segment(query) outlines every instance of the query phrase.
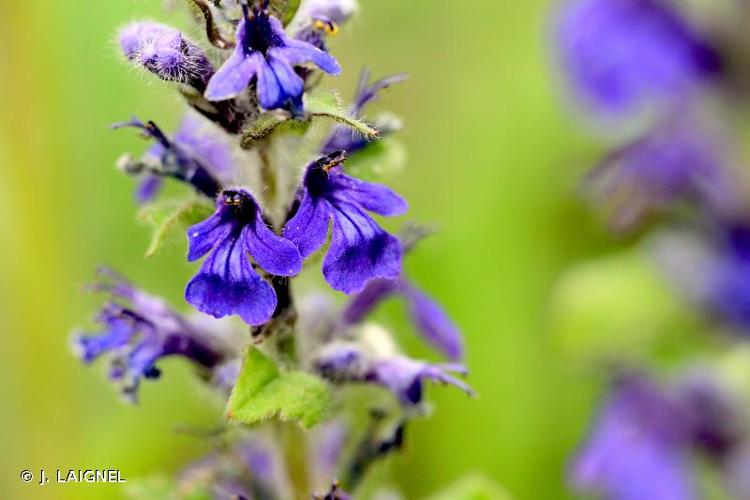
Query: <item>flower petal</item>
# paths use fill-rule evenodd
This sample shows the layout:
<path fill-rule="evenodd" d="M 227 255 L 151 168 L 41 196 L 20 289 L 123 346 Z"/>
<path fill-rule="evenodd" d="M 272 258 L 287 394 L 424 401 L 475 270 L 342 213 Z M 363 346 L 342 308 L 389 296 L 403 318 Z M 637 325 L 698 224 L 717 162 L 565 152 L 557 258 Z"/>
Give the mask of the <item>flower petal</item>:
<path fill-rule="evenodd" d="M 275 49 L 270 49 L 267 57 L 267 61 L 275 76 L 281 89 L 279 101 L 282 103 L 288 100 L 296 100 L 300 98 L 304 89 L 304 83 L 301 77 L 295 72 L 293 67 L 288 62 L 281 58 L 275 57 L 273 55 Z"/>
<path fill-rule="evenodd" d="M 470 395 L 474 394 L 473 390 L 465 383 L 448 374 L 447 371 L 455 371 L 458 366 L 448 365 L 431 365 L 427 363 L 400 356 L 381 360 L 375 363 L 369 378 L 385 387 L 395 394 L 404 405 L 416 405 L 421 402 L 423 393 L 423 383 L 426 378 L 439 383 L 453 385 Z"/>
<path fill-rule="evenodd" d="M 415 324 L 427 342 L 431 344 L 442 352 L 450 359 L 455 361 L 461 359 L 463 354 L 463 344 L 460 332 L 437 303 L 420 290 L 408 283 L 403 284 L 404 295 L 408 300 L 411 315 Z"/>
<path fill-rule="evenodd" d="M 257 94 L 259 103 L 266 109 L 274 109 L 283 105 L 282 93 L 282 89 L 276 75 L 267 60 L 261 56 L 258 62 L 257 83 Z"/>
<path fill-rule="evenodd" d="M 155 363 L 164 353 L 162 343 L 155 337 L 154 337 L 140 343 L 132 350 L 127 359 L 126 376 L 134 381 L 144 376 L 148 378 L 156 378 L 148 376 L 151 374 L 155 375 L 159 373 L 155 368 Z"/>
<path fill-rule="evenodd" d="M 188 261 L 194 261 L 205 255 L 208 251 L 226 238 L 232 230 L 236 227 L 236 223 L 231 221 L 226 207 L 220 206 L 213 215 L 204 221 L 190 227 L 187 231 L 189 248 Z"/>
<path fill-rule="evenodd" d="M 152 174 L 146 174 L 140 181 L 136 191 L 136 201 L 140 204 L 144 204 L 153 200 L 161 189 L 163 182 L 163 178 Z"/>
<path fill-rule="evenodd" d="M 253 270 L 247 258 L 240 234 L 233 234 L 224 239 L 205 261 L 197 275 L 188 283 L 185 294 L 185 299 L 199 310 L 217 318 L 236 313 L 249 325 L 259 325 L 270 319 L 276 306 L 276 296 L 272 287 Z"/>
<path fill-rule="evenodd" d="M 230 143 L 200 114 L 191 112 L 186 115 L 174 137 L 176 143 L 186 146 L 189 150 L 206 163 L 212 173 L 222 176 L 231 176 L 234 170 L 234 161 Z"/>
<path fill-rule="evenodd" d="M 384 300 L 400 289 L 400 280 L 380 279 L 373 279 L 368 282 L 363 291 L 352 298 L 342 312 L 342 321 L 349 326 L 360 322 Z"/>
<path fill-rule="evenodd" d="M 327 202 L 320 198 L 311 195 L 306 190 L 296 214 L 286 223 L 284 230 L 284 237 L 296 245 L 302 257 L 305 258 L 322 246 L 327 236 L 331 211 Z"/>
<path fill-rule="evenodd" d="M 219 101 L 229 99 L 237 96 L 247 88 L 252 78 L 261 71 L 261 67 L 260 62 L 264 60 L 260 53 L 254 52 L 247 55 L 239 44 L 232 54 L 216 72 L 209 81 L 204 95 L 209 101 Z"/>
<path fill-rule="evenodd" d="M 245 226 L 242 233 L 242 239 L 247 250 L 259 266 L 269 273 L 280 276 L 293 276 L 300 272 L 302 265 L 302 258 L 296 246 L 290 241 L 279 236 L 267 227 L 258 210 L 256 221 Z"/>
<path fill-rule="evenodd" d="M 271 49 L 277 56 L 282 58 L 292 65 L 302 64 L 307 62 L 311 62 L 327 73 L 333 75 L 337 75 L 341 73 L 341 68 L 336 59 L 329 54 L 306 42 L 298 40 L 289 40 L 286 47 Z"/>
<path fill-rule="evenodd" d="M 327 281 L 334 289 L 348 293 L 356 293 L 362 290 L 369 279 L 380 277 L 395 279 L 401 273 L 402 253 L 401 245 L 398 239 L 385 232 L 361 209 L 353 204 L 337 200 L 333 206 L 334 223 L 331 244 L 323 264 L 323 273 Z"/>
<path fill-rule="evenodd" d="M 365 209 L 384 216 L 395 216 L 403 214 L 408 208 L 407 202 L 397 194 L 389 188 L 381 184 L 366 182 L 344 174 L 333 174 L 329 176 L 329 181 L 336 189 L 336 196 L 358 204 Z"/>
<path fill-rule="evenodd" d="M 108 330 L 102 334 L 96 335 L 85 335 L 77 336 L 73 341 L 73 348 L 79 358 L 86 363 L 90 363 L 105 352 L 116 349 L 128 343 L 135 333 L 132 323 L 125 320 L 113 320 L 108 322 Z"/>

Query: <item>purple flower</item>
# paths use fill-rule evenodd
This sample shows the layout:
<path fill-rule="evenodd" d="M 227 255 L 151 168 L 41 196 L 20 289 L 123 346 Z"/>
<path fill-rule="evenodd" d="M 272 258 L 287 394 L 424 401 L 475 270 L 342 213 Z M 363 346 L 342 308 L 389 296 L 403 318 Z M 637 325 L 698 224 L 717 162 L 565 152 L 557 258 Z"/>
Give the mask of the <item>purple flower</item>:
<path fill-rule="evenodd" d="M 315 19 L 320 18 L 326 18 L 337 24 L 341 24 L 347 21 L 359 9 L 356 0 L 305 0 L 300 7 L 298 15 Z"/>
<path fill-rule="evenodd" d="M 182 316 L 172 310 L 160 299 L 137 289 L 109 270 L 103 269 L 100 273 L 109 280 L 96 284 L 95 289 L 108 292 L 112 297 L 112 301 L 106 304 L 97 318 L 104 328 L 103 332 L 92 335 L 76 335 L 73 342 L 74 350 L 85 363 L 90 363 L 106 353 L 111 353 L 111 364 L 110 377 L 123 383 L 123 394 L 134 403 L 141 378 L 157 378 L 160 374 L 155 362 L 164 357 L 174 355 L 187 358 L 201 368 L 212 369 L 226 356 L 218 342 L 213 342 L 206 333 L 200 332 Z"/>
<path fill-rule="evenodd" d="M 291 497 L 291 484 L 279 449 L 275 442 L 263 434 L 255 432 L 242 436 L 242 440 L 231 448 L 207 456 L 185 467 L 178 477 L 178 490 L 182 496 L 195 496 L 203 498 L 209 493 L 209 498 L 220 500 L 257 499 L 279 499 Z"/>
<path fill-rule="evenodd" d="M 202 49 L 186 38 L 178 30 L 159 23 L 147 21 L 128 24 L 120 32 L 119 39 L 121 48 L 125 56 L 133 63 L 144 68 L 164 80 L 183 83 L 202 91 L 209 77 L 213 72 L 213 68 Z"/>
<path fill-rule="evenodd" d="M 701 288 L 696 294 L 710 312 L 721 320 L 744 330 L 750 329 L 750 227 L 742 223 L 729 223 L 721 227 L 715 240 L 709 244 L 708 254 L 705 260 L 697 263 L 701 272 L 701 278 L 698 283 Z"/>
<path fill-rule="evenodd" d="M 250 474 L 251 482 L 258 498 L 288 498 L 292 496 L 290 490 L 290 481 L 279 449 L 275 442 L 259 434 L 253 434 L 237 446 L 236 452 L 247 466 Z"/>
<path fill-rule="evenodd" d="M 709 220 L 708 231 L 676 231 L 661 238 L 655 245 L 655 260 L 666 276 L 683 296 L 700 308 L 711 318 L 744 334 L 750 330 L 750 228 L 745 220 L 732 218 L 714 218 Z"/>
<path fill-rule="evenodd" d="M 295 39 L 306 42 L 322 50 L 327 52 L 326 37 L 338 35 L 339 25 L 345 22 L 355 13 L 358 8 L 356 1 L 352 0 L 311 0 L 302 3 L 295 17 L 298 30 L 295 35 Z"/>
<path fill-rule="evenodd" d="M 422 400 L 424 383 L 426 380 L 454 386 L 473 396 L 473 390 L 466 384 L 448 373 L 455 372 L 465 376 L 467 370 L 460 364 L 433 364 L 408 358 L 400 355 L 372 356 L 355 344 L 344 342 L 336 342 L 325 347 L 315 359 L 314 366 L 323 377 L 335 382 L 367 382 L 383 386 L 395 395 L 404 406 L 418 405 Z"/>
<path fill-rule="evenodd" d="M 340 419 L 336 419 L 316 428 L 311 437 L 311 443 L 308 454 L 308 462 L 310 466 L 310 479 L 313 484 L 327 485 L 336 478 L 347 443 L 351 436 L 347 425 Z"/>
<path fill-rule="evenodd" d="M 188 260 L 193 261 L 211 252 L 196 276 L 188 283 L 185 294 L 186 300 L 199 310 L 218 318 L 236 313 L 249 325 L 259 325 L 270 319 L 276 307 L 277 298 L 272 286 L 257 274 L 248 257 L 253 256 L 255 264 L 270 274 L 280 276 L 291 276 L 300 272 L 302 261 L 299 253 L 293 244 L 277 235 L 266 225 L 259 206 L 251 194 L 240 188 L 224 190 L 217 199 L 215 214 L 208 219 L 188 229 L 189 249 Z"/>
<path fill-rule="evenodd" d="M 611 154 L 591 173 L 586 182 L 587 191 L 595 202 L 603 206 L 610 216 L 610 222 L 616 229 L 623 230 L 631 228 L 647 215 L 660 212 L 680 201 L 688 199 L 697 201 L 710 210 L 723 211 L 731 203 L 732 195 L 721 155 L 710 140 L 695 129 L 669 123 L 656 129 L 641 139 L 625 146 Z"/>
<path fill-rule="evenodd" d="M 586 102 L 602 113 L 618 115 L 634 111 L 648 103 L 679 99 L 698 83 L 719 70 L 718 56 L 711 46 L 668 2 L 661 0 L 574 0 L 564 8 L 559 23 L 558 35 L 562 61 L 566 72 L 574 88 Z"/>
<path fill-rule="evenodd" d="M 114 124 L 112 128 L 134 127 L 143 131 L 147 137 L 154 139 L 156 143 L 150 148 L 141 160 L 133 160 L 127 155 L 120 163 L 120 167 L 129 174 L 142 176 L 141 184 L 136 192 L 136 198 L 141 203 L 149 202 L 157 195 L 161 187 L 161 178 L 167 176 L 190 184 L 199 192 L 212 199 L 221 191 L 220 175 L 226 175 L 232 167 L 231 154 L 227 146 L 202 130 L 200 121 L 189 114 L 173 139 L 168 138 L 155 123 L 151 121 L 144 123 L 135 118 L 128 122 Z"/>
<path fill-rule="evenodd" d="M 695 449 L 703 453 L 718 464 L 723 466 L 729 457 L 735 454 L 746 435 L 745 426 L 738 407 L 740 402 L 731 397 L 732 393 L 717 382 L 716 376 L 701 370 L 693 370 L 682 376 L 675 390 L 676 395 L 687 415 L 690 443 Z"/>
<path fill-rule="evenodd" d="M 647 380 L 637 377 L 626 377 L 621 379 L 599 415 L 596 426 L 574 459 L 570 473 L 571 484 L 578 490 L 603 493 L 605 497 L 622 500 L 688 500 L 697 496 L 692 483 L 688 457 L 689 432 L 684 412 L 677 402 Z"/>
<path fill-rule="evenodd" d="M 366 210 L 385 216 L 396 216 L 405 212 L 407 205 L 403 199 L 383 185 L 365 182 L 344 174 L 340 165 L 346 158 L 346 152 L 340 151 L 311 163 L 306 170 L 299 196 L 301 201 L 296 212 L 284 228 L 284 237 L 296 244 L 303 257 L 308 257 L 324 244 L 328 230 L 329 220 L 333 220 L 331 243 L 323 263 L 323 273 L 327 281 L 334 289 L 348 293 L 361 292 L 368 280 L 379 277 L 394 279 L 400 275 L 402 256 L 401 246 L 398 239 L 387 233 L 367 214 Z"/>
<path fill-rule="evenodd" d="M 382 91 L 397 83 L 405 81 L 407 76 L 403 74 L 392 75 L 369 83 L 369 72 L 365 70 L 361 74 L 353 102 L 349 110 L 354 115 L 360 115 L 365 106 L 376 99 Z M 343 150 L 350 154 L 362 149 L 372 142 L 367 138 L 345 126 L 340 125 L 333 128 L 332 132 L 321 149 L 321 154 L 331 154 L 339 150 Z M 398 123 L 390 121 L 374 125 L 378 131 L 380 139 L 398 129 Z"/>
<path fill-rule="evenodd" d="M 212 382 L 218 387 L 229 394 L 233 388 L 239 376 L 241 368 L 241 360 L 237 358 L 225 362 L 215 367 L 213 371 Z"/>
<path fill-rule="evenodd" d="M 460 332 L 444 311 L 441 306 L 411 283 L 404 276 L 393 280 L 385 279 L 375 279 L 368 282 L 363 291 L 351 299 L 342 313 L 342 320 L 345 325 L 353 325 L 362 321 L 381 302 L 390 296 L 397 294 L 405 299 L 413 322 L 426 341 L 442 352 L 450 359 L 456 361 L 460 360 L 463 355 L 463 343 Z"/>
<path fill-rule="evenodd" d="M 154 174 L 143 174 L 135 192 L 135 199 L 138 204 L 145 204 L 151 202 L 157 197 L 163 186 L 163 178 Z"/>
<path fill-rule="evenodd" d="M 205 92 L 205 97 L 212 101 L 220 101 L 237 96 L 255 79 L 259 103 L 267 110 L 289 106 L 296 115 L 302 110 L 303 79 L 295 72 L 295 65 L 311 62 L 329 74 L 339 74 L 340 68 L 335 59 L 325 52 L 304 41 L 290 39 L 285 33 L 280 22 L 264 11 L 253 10 L 252 16 L 243 6 L 243 16 L 236 28 L 236 46 L 233 53 L 211 78 Z"/>
<path fill-rule="evenodd" d="M 397 356 L 376 361 L 367 375 L 367 380 L 375 382 L 385 387 L 395 394 L 403 404 L 418 405 L 422 400 L 424 381 L 429 380 L 445 385 L 452 385 L 472 396 L 474 391 L 465 383 L 448 373 L 453 372 L 463 375 L 467 375 L 467 370 L 462 365 L 445 363 L 433 364 L 415 360 L 402 356 Z"/>

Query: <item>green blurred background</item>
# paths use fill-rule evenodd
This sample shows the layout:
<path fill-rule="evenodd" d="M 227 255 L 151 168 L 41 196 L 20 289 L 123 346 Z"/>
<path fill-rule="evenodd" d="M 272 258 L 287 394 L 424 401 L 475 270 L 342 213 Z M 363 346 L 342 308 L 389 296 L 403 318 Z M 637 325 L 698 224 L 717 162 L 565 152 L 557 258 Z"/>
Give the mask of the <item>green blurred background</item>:
<path fill-rule="evenodd" d="M 350 96 L 361 65 L 368 64 L 376 75 L 408 70 L 411 80 L 388 94 L 385 105 L 401 114 L 407 125 L 402 137 L 409 151 L 408 167 L 393 185 L 410 200 L 413 219 L 435 222 L 442 231 L 419 247 L 406 263 L 415 280 L 443 302 L 466 334 L 470 380 L 481 396 L 471 400 L 454 390 L 431 388 L 436 413 L 412 426 L 407 449 L 392 465 L 398 485 L 410 499 L 435 491 L 469 471 L 479 471 L 501 483 L 518 499 L 565 498 L 564 473 L 566 460 L 584 428 L 595 400 L 597 380 L 562 357 L 546 325 L 550 293 L 563 268 L 600 253 L 609 243 L 576 194 L 578 177 L 594 156 L 564 101 L 551 55 L 549 28 L 550 1 L 475 0 L 460 2 L 427 0 L 363 0 L 360 14 L 332 44 L 345 72 L 335 85 Z M 84 368 L 69 354 L 69 331 L 77 325 L 87 325 L 99 300 L 81 292 L 97 263 L 110 263 L 149 289 L 180 303 L 182 288 L 195 267 L 184 262 L 182 248 L 174 248 L 152 261 L 142 260 L 149 229 L 134 222 L 133 183 L 114 170 L 114 160 L 124 151 L 140 152 L 146 145 L 132 133 L 108 131 L 107 124 L 136 115 L 171 125 L 176 123 L 182 102 L 163 85 L 136 73 L 119 59 L 113 33 L 124 21 L 146 17 L 170 20 L 159 0 L 78 0 L 74 2 L 4 2 L 0 25 L 1 96 L 0 115 L 0 230 L 0 323 L 4 337 L 0 370 L 0 490 L 3 498 L 116 498 L 121 493 L 114 485 L 26 485 L 17 476 L 22 469 L 119 468 L 128 480 L 162 470 L 174 471 L 207 448 L 201 440 L 175 432 L 176 425 L 210 425 L 218 415 L 215 406 L 195 385 L 189 369 L 177 360 L 163 363 L 164 378 L 144 385 L 139 407 L 122 404 L 99 366 Z M 400 308 L 387 308 L 382 317 L 393 326 L 406 325 Z M 413 354 L 428 355 L 405 327 L 402 338 Z"/>

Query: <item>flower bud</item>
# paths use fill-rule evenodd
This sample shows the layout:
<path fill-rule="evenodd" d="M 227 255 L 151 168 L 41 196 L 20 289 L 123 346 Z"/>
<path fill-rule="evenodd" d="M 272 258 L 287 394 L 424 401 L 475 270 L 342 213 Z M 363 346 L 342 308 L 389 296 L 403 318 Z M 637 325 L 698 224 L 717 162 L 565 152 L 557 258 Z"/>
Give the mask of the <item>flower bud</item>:
<path fill-rule="evenodd" d="M 213 72 L 213 68 L 202 49 L 184 37 L 179 30 L 154 22 L 147 21 L 128 24 L 120 31 L 119 42 L 124 55 L 137 66 L 142 67 L 162 79 L 186 84 L 202 91 L 208 78 Z"/>

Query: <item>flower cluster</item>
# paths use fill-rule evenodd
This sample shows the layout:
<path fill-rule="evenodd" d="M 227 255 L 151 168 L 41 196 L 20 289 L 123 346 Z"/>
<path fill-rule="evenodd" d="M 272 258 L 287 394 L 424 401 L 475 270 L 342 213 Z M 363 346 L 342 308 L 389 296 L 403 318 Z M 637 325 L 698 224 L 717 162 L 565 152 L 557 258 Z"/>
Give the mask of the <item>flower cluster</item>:
<path fill-rule="evenodd" d="M 749 436 L 741 425 L 740 412 L 726 392 L 712 377 L 704 373 L 689 373 L 668 387 L 662 387 L 640 374 L 621 374 L 616 378 L 612 392 L 601 410 L 594 428 L 572 464 L 571 481 L 579 490 L 602 491 L 612 498 L 692 498 L 696 488 L 692 462 L 702 457 L 729 474 L 731 467 L 745 458 L 744 444 Z M 735 491 L 739 485 L 733 484 Z"/>
<path fill-rule="evenodd" d="M 404 275 L 401 260 L 414 241 L 388 233 L 373 216 L 396 217 L 407 212 L 408 203 L 388 186 L 360 179 L 347 169 L 347 160 L 366 152 L 377 140 L 400 129 L 400 120 L 390 117 L 369 122 L 360 117 L 364 107 L 405 76 L 396 75 L 372 81 L 364 70 L 353 102 L 347 107 L 318 87 L 322 77 L 342 72 L 326 40 L 358 9 L 354 0 L 308 0 L 301 2 L 230 0 L 215 2 L 192 0 L 207 40 L 191 40 L 178 29 L 148 20 L 127 24 L 119 34 L 120 48 L 128 61 L 177 89 L 191 109 L 173 134 L 138 117 L 112 126 L 135 128 L 153 143 L 140 157 L 125 156 L 117 163 L 122 171 L 139 179 L 136 199 L 156 227 L 149 255 L 177 232 L 187 236 L 187 262 L 203 261 L 185 286 L 184 299 L 196 311 L 183 315 L 108 270 L 95 288 L 112 296 L 98 317 L 103 333 L 75 336 L 75 350 L 87 364 L 103 356 L 111 360 L 110 378 L 121 382 L 123 392 L 134 403 L 140 380 L 157 378 L 161 358 L 178 355 L 197 367 L 201 376 L 227 403 L 226 417 L 254 428 L 252 432 L 228 428 L 226 438 L 233 444 L 187 468 L 174 485 L 181 491 L 206 492 L 220 497 L 284 499 L 320 493 L 320 498 L 348 498 L 373 462 L 400 448 L 408 421 L 424 411 L 424 389 L 428 381 L 455 386 L 469 395 L 474 392 L 460 377 L 464 376 L 462 334 L 439 305 Z M 396 294 L 406 300 L 417 331 L 451 363 L 412 359 L 397 348 L 391 333 L 370 321 L 370 315 L 381 301 Z M 267 420 L 278 416 L 277 430 L 298 424 L 306 428 L 329 419 L 306 437 L 313 452 L 306 467 L 309 477 L 291 479 L 285 457 L 300 457 L 304 444 L 279 443 Z M 315 293 L 305 297 L 295 286 L 303 270 L 322 258 L 322 278 L 330 294 L 350 295 L 345 305 Z M 344 386 L 371 386 L 380 396 L 369 401 L 370 420 L 360 423 L 352 416 L 363 413 L 349 404 Z M 161 194 L 166 177 L 188 187 L 185 197 Z M 314 281 L 318 273 L 310 272 L 304 279 Z M 293 445 L 301 449 L 278 451 Z"/>
<path fill-rule="evenodd" d="M 650 260 L 675 287 L 677 302 L 683 300 L 701 314 L 700 328 L 744 333 L 750 323 L 750 290 L 747 279 L 750 268 L 749 222 L 745 180 L 738 167 L 742 162 L 741 152 L 731 132 L 740 127 L 733 108 L 745 110 L 745 98 L 750 89 L 735 58 L 745 49 L 726 35 L 733 27 L 729 15 L 705 10 L 702 17 L 686 6 L 682 8 L 666 0 L 570 0 L 558 15 L 559 60 L 575 99 L 600 123 L 607 123 L 619 141 L 584 181 L 584 193 L 603 211 L 613 230 L 635 237 L 652 229 L 646 245 Z M 643 374 L 654 369 L 636 368 L 637 373 L 618 374 L 590 435 L 571 462 L 570 482 L 577 490 L 598 492 L 607 498 L 689 499 L 702 497 L 702 487 L 692 464 L 703 460 L 727 493 L 741 499 L 750 495 L 747 482 L 739 479 L 747 471 L 747 426 L 750 416 L 743 411 L 735 380 L 726 376 L 721 355 L 707 361 L 703 352 L 701 364 L 710 365 L 710 375 L 695 376 L 684 368 L 663 387 Z M 623 364 L 642 364 L 653 361 L 651 352 L 643 352 Z M 727 350 L 740 351 L 738 336 L 728 336 Z"/>

